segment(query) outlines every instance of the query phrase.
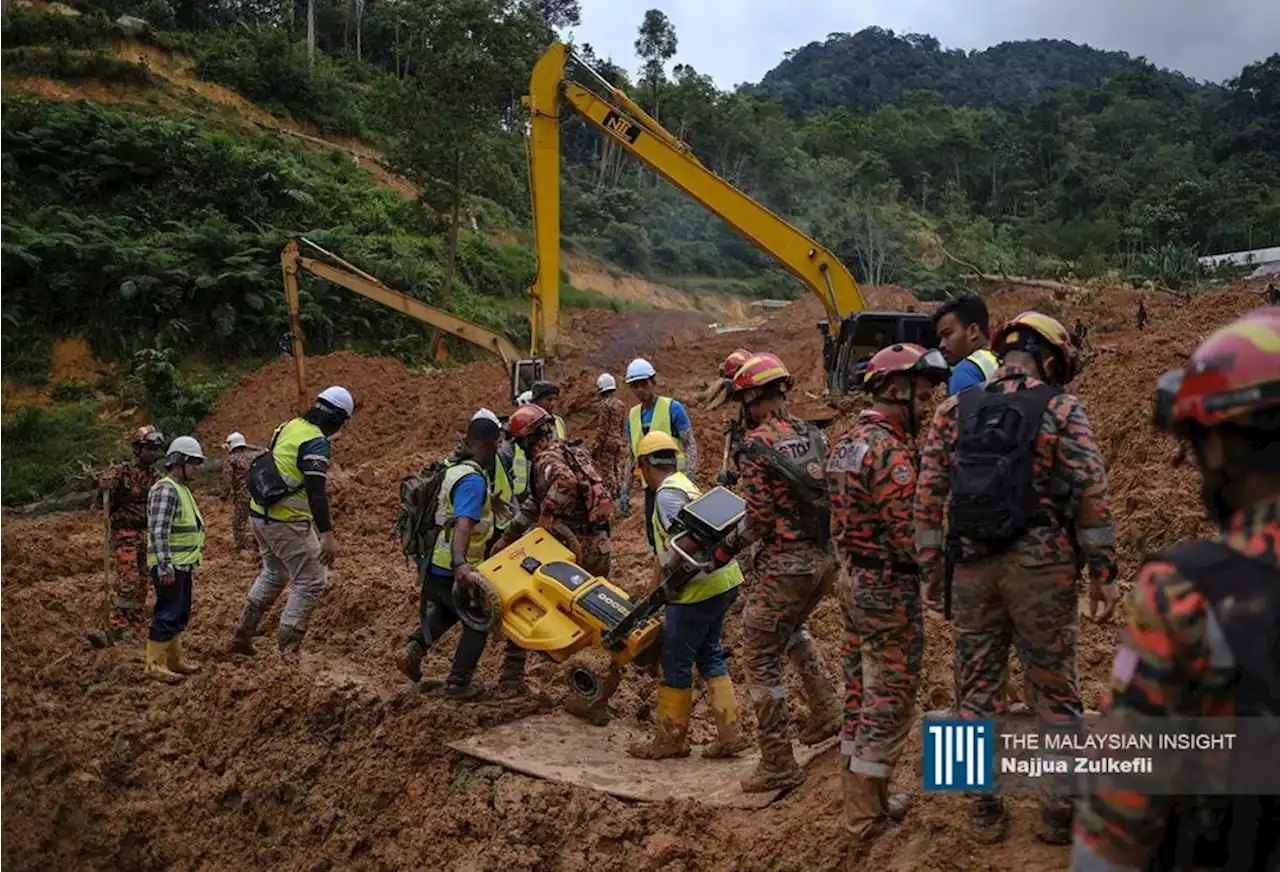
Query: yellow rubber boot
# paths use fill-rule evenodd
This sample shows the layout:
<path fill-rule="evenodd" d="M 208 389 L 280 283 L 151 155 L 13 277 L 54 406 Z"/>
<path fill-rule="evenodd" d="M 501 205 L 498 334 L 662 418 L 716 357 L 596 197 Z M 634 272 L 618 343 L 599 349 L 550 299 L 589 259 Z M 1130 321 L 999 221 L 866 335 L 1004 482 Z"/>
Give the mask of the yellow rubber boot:
<path fill-rule="evenodd" d="M 693 688 L 674 688 L 660 686 L 658 691 L 657 706 L 654 725 L 654 737 L 650 742 L 633 744 L 626 750 L 629 755 L 637 758 L 654 760 L 690 756 L 691 750 L 687 740 L 692 711 Z"/>
<path fill-rule="evenodd" d="M 734 757 L 749 746 L 750 742 L 743 734 L 737 713 L 735 694 L 731 678 L 727 675 L 708 679 L 707 684 L 709 703 L 718 733 L 717 739 L 704 749 L 702 755 L 704 759 L 717 759 Z"/>
<path fill-rule="evenodd" d="M 184 676 L 173 671 L 168 667 L 169 651 L 172 641 L 159 642 L 147 640 L 146 644 L 145 665 L 145 674 L 149 677 L 167 683 L 178 683 L 184 680 Z"/>
<path fill-rule="evenodd" d="M 188 675 L 200 672 L 201 665 L 187 661 L 183 658 L 183 634 L 179 633 L 171 640 L 168 648 L 167 665 L 170 670 L 181 675 Z"/>

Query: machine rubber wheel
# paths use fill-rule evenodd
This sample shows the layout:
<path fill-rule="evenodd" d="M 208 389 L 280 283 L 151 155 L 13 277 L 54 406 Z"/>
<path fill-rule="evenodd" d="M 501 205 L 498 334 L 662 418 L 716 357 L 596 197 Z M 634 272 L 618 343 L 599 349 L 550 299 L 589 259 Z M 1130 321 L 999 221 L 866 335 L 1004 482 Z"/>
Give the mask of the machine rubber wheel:
<path fill-rule="evenodd" d="M 496 627 L 501 617 L 501 600 L 495 588 L 485 579 L 477 574 L 472 590 L 465 589 L 455 582 L 452 591 L 459 618 L 466 627 L 481 632 L 488 633 Z"/>

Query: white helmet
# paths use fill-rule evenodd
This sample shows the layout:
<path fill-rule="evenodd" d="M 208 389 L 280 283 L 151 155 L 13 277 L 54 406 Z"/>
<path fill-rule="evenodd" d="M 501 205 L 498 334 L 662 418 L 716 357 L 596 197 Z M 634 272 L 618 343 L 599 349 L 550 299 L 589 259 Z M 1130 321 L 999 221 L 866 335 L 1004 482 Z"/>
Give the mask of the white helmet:
<path fill-rule="evenodd" d="M 532 390 L 526 390 L 517 397 L 517 405 L 527 405 L 532 403 Z"/>
<path fill-rule="evenodd" d="M 474 421 L 482 419 L 490 421 L 501 428 L 501 422 L 495 413 L 487 408 L 482 408 L 473 414 L 471 421 Z"/>
<path fill-rule="evenodd" d="M 173 465 L 184 462 L 188 459 L 195 459 L 204 460 L 205 456 L 199 442 L 192 436 L 178 436 L 171 442 L 166 453 L 166 464 Z"/>
<path fill-rule="evenodd" d="M 354 411 L 354 401 L 350 392 L 344 387 L 335 385 L 324 389 L 317 397 L 317 401 L 325 404 L 344 413 L 348 418 L 352 416 Z"/>
<path fill-rule="evenodd" d="M 599 376 L 596 382 L 596 388 L 599 393 L 616 390 L 616 379 L 610 373 L 604 373 Z"/>
<path fill-rule="evenodd" d="M 238 431 L 234 431 L 227 436 L 225 442 L 225 448 L 229 451 L 242 447 L 245 447 L 247 443 L 244 435 Z"/>
<path fill-rule="evenodd" d="M 641 358 L 636 358 L 629 363 L 626 369 L 625 380 L 628 384 L 653 378 L 655 377 L 656 371 L 651 363 L 645 359 Z"/>

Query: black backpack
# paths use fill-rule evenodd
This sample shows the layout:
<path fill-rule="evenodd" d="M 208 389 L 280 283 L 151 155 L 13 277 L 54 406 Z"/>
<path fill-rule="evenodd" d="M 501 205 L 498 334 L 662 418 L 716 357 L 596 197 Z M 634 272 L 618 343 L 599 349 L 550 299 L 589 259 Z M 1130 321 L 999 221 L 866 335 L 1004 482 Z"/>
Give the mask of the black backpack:
<path fill-rule="evenodd" d="M 994 383 L 983 388 L 973 387 L 958 395 L 958 434 L 951 473 L 948 535 L 952 540 L 964 537 L 973 543 L 972 552 L 966 552 L 966 559 L 976 559 L 1005 551 L 1030 528 L 1039 508 L 1034 472 L 1037 439 L 1049 401 L 1062 392 L 1059 388 L 1044 384 L 1007 393 Z"/>
<path fill-rule="evenodd" d="M 400 510 L 396 523 L 396 530 L 401 542 L 403 553 L 411 557 L 429 557 L 433 552 L 439 535 L 442 528 L 435 523 L 440 489 L 450 465 L 446 460 L 438 460 L 419 471 L 401 478 L 399 493 Z"/>
<path fill-rule="evenodd" d="M 740 450 L 740 457 L 760 459 L 782 478 L 798 510 L 798 525 L 806 537 L 825 548 L 830 539 L 829 498 L 825 469 L 827 450 L 827 440 L 821 429 L 812 423 L 791 419 L 797 435 L 808 439 L 808 449 L 802 456 L 792 459 L 785 456 L 774 448 L 755 441 L 745 441 Z"/>
<path fill-rule="evenodd" d="M 246 487 L 252 499 L 265 509 L 301 488 L 291 488 L 281 474 L 275 462 L 273 451 L 285 424 L 281 424 L 276 429 L 267 450 L 258 454 L 251 462 L 246 478 Z"/>

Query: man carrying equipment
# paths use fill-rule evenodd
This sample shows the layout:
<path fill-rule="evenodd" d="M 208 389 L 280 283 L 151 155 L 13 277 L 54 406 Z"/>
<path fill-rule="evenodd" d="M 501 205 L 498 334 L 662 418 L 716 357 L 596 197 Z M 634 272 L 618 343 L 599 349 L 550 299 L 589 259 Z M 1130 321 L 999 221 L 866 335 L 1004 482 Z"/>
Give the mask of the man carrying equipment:
<path fill-rule="evenodd" d="M 229 650 L 235 653 L 253 654 L 252 639 L 262 618 L 287 585 L 291 590 L 277 630 L 277 645 L 281 652 L 297 652 L 306 631 L 309 618 L 327 583 L 327 569 L 337 558 L 338 548 L 332 527 L 326 482 L 331 453 L 330 438 L 342 428 L 354 412 L 354 400 L 346 388 L 332 385 L 318 395 L 311 409 L 277 427 L 267 451 L 254 460 L 249 477 L 251 526 L 262 557 L 262 568 L 250 590 Z"/>
<path fill-rule="evenodd" d="M 114 579 L 107 635 L 108 645 L 123 641 L 126 636 L 141 637 L 145 623 L 145 608 L 148 585 L 145 569 L 147 506 L 149 490 L 156 480 L 155 463 L 161 457 L 164 446 L 164 435 L 152 425 L 138 427 L 131 440 L 133 458 L 125 463 L 112 465 L 99 481 L 100 502 L 105 498 L 109 511 L 110 543 Z"/>
<path fill-rule="evenodd" d="M 661 677 L 652 741 L 629 746 L 628 754 L 647 759 L 689 756 L 688 734 L 693 704 L 693 672 L 695 664 L 705 683 L 719 738 L 702 752 L 703 759 L 735 756 L 750 745 L 739 725 L 733 686 L 725 661 L 722 637 L 727 610 L 737 597 L 744 577 L 736 562 L 731 562 L 688 581 L 665 605 L 660 656 Z M 638 446 L 638 463 L 647 488 L 656 494 L 653 523 L 655 535 L 654 550 L 658 560 L 654 575 L 654 585 L 660 585 L 664 567 L 685 559 L 672 548 L 672 527 L 684 505 L 703 495 L 692 481 L 677 469 L 678 444 L 666 433 L 647 433 Z M 692 547 L 686 540 L 684 549 Z"/>
<path fill-rule="evenodd" d="M 170 444 L 164 461 L 168 473 L 152 486 L 148 495 L 146 558 L 151 580 L 156 589 L 156 604 L 146 648 L 145 673 L 150 677 L 168 683 L 181 682 L 185 676 L 199 671 L 200 667 L 184 660 L 182 639 L 191 615 L 193 585 L 197 569 L 202 559 L 205 540 L 204 521 L 188 485 L 205 461 L 202 448 L 192 436 L 180 436 Z"/>
<path fill-rule="evenodd" d="M 827 491 L 824 469 L 828 445 L 820 429 L 787 414 L 785 396 L 793 382 L 785 365 L 773 354 L 757 354 L 748 359 L 734 376 L 735 399 L 742 404 L 751 427 L 742 447 L 742 484 L 748 512 L 742 524 L 715 553 L 715 565 L 724 566 L 749 545 L 760 541 L 762 574 L 748 592 L 742 619 L 751 696 L 757 717 L 761 760 L 754 774 L 741 783 L 747 793 L 795 787 L 806 777 L 794 757 L 789 736 L 787 695 L 781 680 L 782 658 L 788 653 L 800 672 L 810 719 L 797 738 L 811 745 L 838 732 L 841 716 L 832 680 L 818 649 L 809 637 L 795 635 L 835 580 L 836 566 L 830 547 Z"/>
<path fill-rule="evenodd" d="M 848 763 L 841 770 L 846 829 L 861 843 L 874 838 L 890 818 L 901 819 L 907 811 L 906 796 L 889 797 L 888 782 L 908 736 L 923 660 L 924 632 L 919 590 L 920 577 L 914 551 L 913 504 L 917 474 L 916 437 L 928 413 L 934 388 L 950 373 L 942 354 L 911 344 L 897 344 L 880 351 L 869 359 L 861 387 L 873 396 L 873 405 L 860 414 L 852 431 L 835 444 L 827 461 L 826 474 L 831 503 L 831 532 L 842 571 L 838 587 L 845 624 L 845 707 L 841 749 Z"/>
<path fill-rule="evenodd" d="M 1276 625 L 1280 609 L 1280 308 L 1259 309 L 1214 333 L 1201 344 L 1184 367 L 1166 374 L 1157 381 L 1154 424 L 1189 444 L 1201 477 L 1201 494 L 1209 517 L 1220 531 L 1214 538 L 1181 543 L 1149 558 L 1140 568 L 1128 604 L 1128 625 L 1116 653 L 1104 723 L 1109 733 L 1151 733 L 1152 717 L 1235 718 L 1258 725 L 1273 723 L 1280 712 L 1280 626 Z M 1178 797 L 1138 794 L 1102 778 L 1094 792 L 1079 799 L 1071 867 L 1078 872 L 1170 872 L 1182 869 L 1274 870 L 1280 866 L 1280 798 L 1252 795 Z M 1231 771 L 1255 765 L 1236 750 L 1196 755 L 1206 766 Z"/>
<path fill-rule="evenodd" d="M 952 584 L 959 681 L 958 718 L 975 721 L 1003 714 L 1006 665 L 1011 642 L 1017 637 L 1027 645 L 1038 715 L 1049 722 L 1070 723 L 1083 716 L 1076 671 L 1078 624 L 1076 581 L 1079 549 L 1091 573 L 1090 598 L 1098 620 L 1108 617 L 1116 602 L 1116 553 L 1105 467 L 1080 400 L 1061 389 L 1074 375 L 1074 356 L 1067 332 L 1059 322 L 1041 313 L 1026 312 L 1005 323 L 993 345 L 1005 362 L 986 385 L 947 399 L 937 410 L 924 447 L 916 492 L 915 538 L 928 604 L 941 610 L 945 583 Z M 1054 845 L 1070 842 L 1071 802 L 1049 798 L 1042 803 L 1038 837 Z M 1006 826 L 1002 799 L 984 793 L 975 797 L 973 821 L 979 840 L 998 841 Z M 943 509 L 949 518 L 944 564 Z M 944 578 L 948 564 L 954 564 L 954 581 Z"/>
<path fill-rule="evenodd" d="M 684 405 L 677 400 L 657 394 L 656 372 L 652 364 L 642 358 L 637 358 L 627 365 L 625 379 L 638 403 L 630 409 L 627 421 L 627 434 L 630 451 L 630 459 L 619 505 L 623 515 L 629 513 L 629 493 L 635 470 L 635 460 L 639 442 L 648 432 L 663 432 L 677 440 L 683 448 L 678 460 L 680 469 L 692 478 L 697 468 L 697 442 L 691 423 Z M 653 494 L 645 490 L 646 535 L 651 546 L 654 541 L 652 526 Z"/>

